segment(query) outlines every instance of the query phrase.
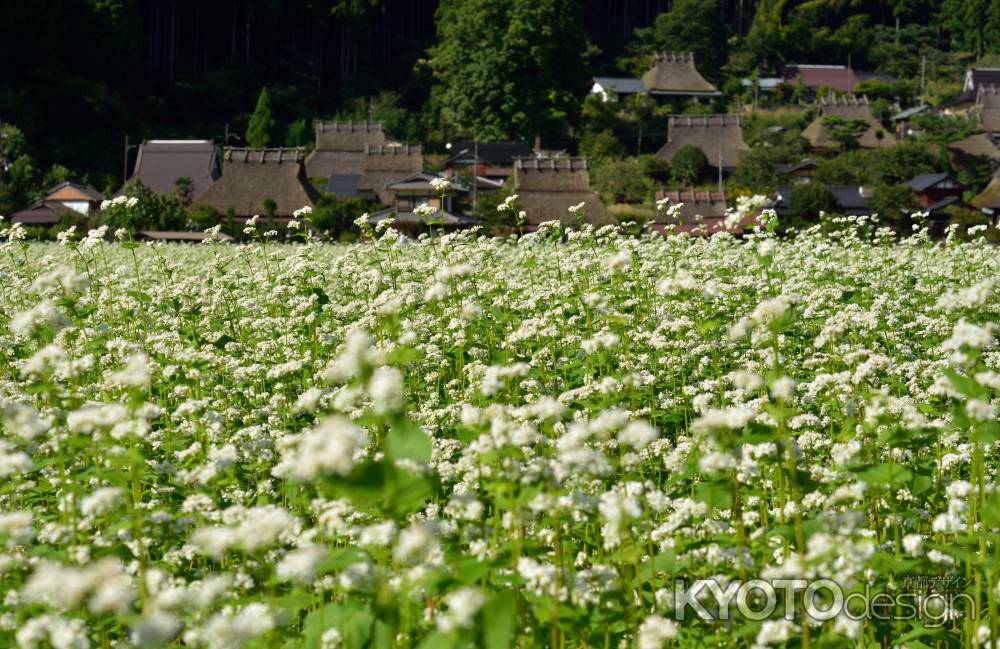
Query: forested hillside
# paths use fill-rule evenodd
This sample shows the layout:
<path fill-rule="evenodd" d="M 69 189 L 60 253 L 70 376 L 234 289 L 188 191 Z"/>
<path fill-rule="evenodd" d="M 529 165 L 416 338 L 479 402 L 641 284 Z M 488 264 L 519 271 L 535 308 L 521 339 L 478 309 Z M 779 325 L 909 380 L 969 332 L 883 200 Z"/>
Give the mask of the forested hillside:
<path fill-rule="evenodd" d="M 936 101 L 958 91 L 964 66 L 1000 53 L 1000 0 L 721 0 L 506 0 L 302 0 L 297 2 L 148 0 L 40 0 L 0 3 L 0 121 L 18 126 L 39 183 L 48 170 L 50 178 L 76 177 L 106 189 L 121 181 L 124 139 L 199 137 L 221 141 L 228 125 L 231 143 L 240 144 L 261 88 L 267 86 L 276 124 L 275 143 L 308 145 L 312 141 L 311 120 L 316 117 L 376 118 L 385 121 L 398 139 L 426 142 L 431 149 L 457 136 L 555 138 L 560 144 L 574 143 L 590 78 L 596 74 L 631 75 L 645 67 L 652 50 L 694 50 L 700 71 L 730 97 L 739 90 L 739 78 L 776 73 L 784 62 L 837 63 L 917 81 L 924 61 L 928 98 Z"/>

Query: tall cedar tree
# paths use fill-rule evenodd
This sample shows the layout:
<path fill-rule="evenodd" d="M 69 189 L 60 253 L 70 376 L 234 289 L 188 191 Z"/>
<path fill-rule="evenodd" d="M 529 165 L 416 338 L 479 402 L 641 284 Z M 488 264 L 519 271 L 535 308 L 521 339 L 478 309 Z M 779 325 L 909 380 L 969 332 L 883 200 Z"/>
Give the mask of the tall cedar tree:
<path fill-rule="evenodd" d="M 587 86 L 586 54 L 589 44 L 582 22 L 581 2 L 569 0 L 442 0 L 436 14 L 437 44 L 429 50 L 431 67 L 438 83 L 433 90 L 433 99 L 445 122 L 462 133 L 482 139 L 530 138 L 536 135 L 555 132 L 568 121 L 572 121 Z"/>
<path fill-rule="evenodd" d="M 270 146 L 275 140 L 277 123 L 272 114 L 268 92 L 265 86 L 261 91 L 254 112 L 249 121 L 245 139 L 249 146 L 257 148 Z"/>

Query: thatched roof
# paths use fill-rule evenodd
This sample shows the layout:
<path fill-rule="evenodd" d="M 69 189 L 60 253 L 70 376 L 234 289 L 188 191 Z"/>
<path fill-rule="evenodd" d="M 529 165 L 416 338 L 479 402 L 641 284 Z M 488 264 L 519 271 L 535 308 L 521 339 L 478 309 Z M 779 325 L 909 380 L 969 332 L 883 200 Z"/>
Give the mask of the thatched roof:
<path fill-rule="evenodd" d="M 870 126 L 858 139 L 859 146 L 865 148 L 879 148 L 893 146 L 896 142 L 895 137 L 881 126 L 871 113 L 868 100 L 866 96 L 847 95 L 840 97 L 833 96 L 819 99 L 820 113 L 801 134 L 808 141 L 814 149 L 835 149 L 840 147 L 840 143 L 831 137 L 823 121 L 825 117 L 840 117 L 846 119 L 857 119 L 865 122 Z M 881 140 L 876 133 L 882 132 Z"/>
<path fill-rule="evenodd" d="M 212 239 L 223 242 L 229 242 L 234 241 L 233 237 L 225 233 L 218 233 L 214 235 L 203 232 L 143 230 L 135 233 L 134 238 L 138 240 L 178 242 L 200 242 Z"/>
<path fill-rule="evenodd" d="M 527 225 L 537 225 L 546 221 L 557 220 L 567 224 L 577 223 L 576 217 L 567 210 L 571 207 L 583 203 L 587 221 L 596 225 L 602 225 L 614 222 L 600 198 L 590 188 L 589 165 L 586 159 L 560 158 L 533 158 L 514 160 L 515 190 L 520 205 L 527 215 Z"/>
<path fill-rule="evenodd" d="M 1000 148 L 992 140 L 989 136 L 983 133 L 978 133 L 946 145 L 947 149 L 952 152 L 963 156 L 974 157 L 984 157 L 996 161 L 1000 161 Z"/>
<path fill-rule="evenodd" d="M 713 85 L 704 79 L 695 67 L 694 55 L 690 53 L 656 53 L 653 57 L 651 68 L 642 77 L 642 83 L 646 90 L 652 94 L 669 95 L 700 96 L 717 96 L 721 94 Z"/>
<path fill-rule="evenodd" d="M 307 175 L 311 178 L 328 178 L 334 175 L 345 174 L 361 174 L 365 160 L 364 154 L 366 146 L 381 146 L 387 141 L 382 122 L 333 122 L 316 121 L 316 145 L 305 161 Z"/>
<path fill-rule="evenodd" d="M 306 178 L 302 164 L 303 148 L 252 149 L 248 148 L 227 148 L 224 153 L 223 176 L 199 197 L 195 204 L 212 206 L 224 214 L 232 207 L 235 217 L 247 217 L 265 213 L 264 203 L 267 198 L 276 202 L 275 217 L 289 217 L 302 206 L 313 206 L 319 195 Z"/>
<path fill-rule="evenodd" d="M 196 199 L 219 178 L 218 147 L 210 140 L 149 140 L 142 143 L 139 147 L 132 178 L 136 178 L 152 191 L 162 194 L 170 194 L 179 178 L 190 178 L 192 198 Z"/>
<path fill-rule="evenodd" d="M 705 154 L 709 165 L 718 168 L 720 157 L 723 170 L 732 170 L 738 165 L 740 152 L 748 148 L 743 139 L 741 119 L 738 115 L 725 115 L 675 116 L 668 119 L 668 139 L 655 156 L 670 163 L 678 150 L 685 145 L 692 145 L 701 149 Z"/>
<path fill-rule="evenodd" d="M 1000 132 L 1000 86 L 992 85 L 987 86 L 980 86 L 978 90 L 977 105 L 976 109 L 981 127 L 985 131 L 989 133 L 995 133 Z"/>
<path fill-rule="evenodd" d="M 365 147 L 363 171 L 357 185 L 359 192 L 373 194 L 382 204 L 391 205 L 394 199 L 394 192 L 387 187 L 409 177 L 423 168 L 422 146 L 416 145 L 386 146 L 381 145 L 374 147 Z"/>
<path fill-rule="evenodd" d="M 1000 171 L 992 177 L 990 182 L 979 195 L 976 196 L 970 203 L 977 208 L 983 209 L 1000 210 Z"/>

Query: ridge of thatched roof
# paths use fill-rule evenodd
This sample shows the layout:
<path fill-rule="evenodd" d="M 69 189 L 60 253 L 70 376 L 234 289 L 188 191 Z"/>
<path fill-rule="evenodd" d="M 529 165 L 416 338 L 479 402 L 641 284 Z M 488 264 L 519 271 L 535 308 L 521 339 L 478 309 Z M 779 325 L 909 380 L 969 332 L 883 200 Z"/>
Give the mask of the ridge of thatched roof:
<path fill-rule="evenodd" d="M 858 139 L 858 146 L 865 148 L 880 148 L 894 145 L 896 141 L 894 136 L 882 126 L 872 115 L 867 97 L 852 95 L 834 96 L 819 99 L 820 113 L 801 134 L 815 149 L 831 149 L 840 147 L 840 143 L 831 137 L 823 121 L 826 117 L 840 117 L 846 119 L 857 119 L 865 122 L 870 126 Z M 881 138 L 876 134 L 882 132 Z"/>
<path fill-rule="evenodd" d="M 389 205 L 393 203 L 394 193 L 388 186 L 407 178 L 423 169 L 422 147 L 418 145 L 387 145 L 365 146 L 363 170 L 358 181 L 358 191 L 373 193 L 382 204 Z"/>
<path fill-rule="evenodd" d="M 514 159 L 514 189 L 522 209 L 526 212 L 528 225 L 537 225 L 546 221 L 557 220 L 567 224 L 576 223 L 576 217 L 568 211 L 570 207 L 583 203 L 587 222 L 597 225 L 602 225 L 616 222 L 609 214 L 599 196 L 590 189 L 589 160 L 577 158 L 536 158 Z"/>
<path fill-rule="evenodd" d="M 646 90 L 653 94 L 719 96 L 719 92 L 713 85 L 703 78 L 696 68 L 693 52 L 683 53 L 657 53 L 653 56 L 651 68 L 642 76 L 642 83 Z"/>
<path fill-rule="evenodd" d="M 222 177 L 199 197 L 194 203 L 213 207 L 222 213 L 226 213 L 231 207 L 236 217 L 245 217 L 265 213 L 264 201 L 270 199 L 276 203 L 274 216 L 279 217 L 289 217 L 301 207 L 314 205 L 319 195 L 306 178 L 302 163 L 304 150 L 300 148 L 271 148 L 265 149 L 227 148 L 223 155 L 224 164 Z"/>
<path fill-rule="evenodd" d="M 748 148 L 743 138 L 741 117 L 737 115 L 717 114 L 719 115 L 673 116 L 668 118 L 668 139 L 655 156 L 670 163 L 677 151 L 686 144 L 696 146 L 704 152 L 710 166 L 718 168 L 721 160 L 721 165 L 724 170 L 732 170 L 738 165 L 740 152 Z"/>
<path fill-rule="evenodd" d="M 364 167 L 366 147 L 382 145 L 387 141 L 383 122 L 367 122 L 317 121 L 315 125 L 316 141 L 315 147 L 305 161 L 307 175 L 311 178 L 329 178 L 334 175 L 345 174 L 361 174 Z"/>
<path fill-rule="evenodd" d="M 1000 171 L 998 171 L 987 185 L 982 192 L 972 199 L 971 204 L 976 207 L 982 209 L 1000 210 Z"/>
<path fill-rule="evenodd" d="M 991 132 L 1000 132 L 1000 87 L 993 85 L 983 85 L 978 88 L 976 111 L 978 112 L 978 119 L 984 131 Z"/>
<path fill-rule="evenodd" d="M 984 157 L 996 161 L 1000 161 L 1000 148 L 992 140 L 989 136 L 983 133 L 976 133 L 960 140 L 946 144 L 948 150 L 972 157 Z"/>
<path fill-rule="evenodd" d="M 652 223 L 663 224 L 692 224 L 697 223 L 703 218 L 725 217 L 727 206 L 727 194 L 723 191 L 702 191 L 689 190 L 685 191 L 657 191 L 657 201 L 667 199 L 670 204 L 682 203 L 676 220 L 667 218 L 666 211 L 658 211 Z"/>

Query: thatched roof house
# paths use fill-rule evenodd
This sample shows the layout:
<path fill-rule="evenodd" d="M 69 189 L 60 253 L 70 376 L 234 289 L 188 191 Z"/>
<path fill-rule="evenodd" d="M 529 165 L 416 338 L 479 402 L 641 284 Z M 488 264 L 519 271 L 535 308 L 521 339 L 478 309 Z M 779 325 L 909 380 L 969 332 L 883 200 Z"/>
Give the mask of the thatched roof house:
<path fill-rule="evenodd" d="M 375 147 L 387 143 L 383 122 L 360 122 L 316 121 L 316 144 L 314 149 L 305 160 L 306 173 L 309 178 L 321 178 L 328 179 L 336 175 L 360 175 L 364 169 L 366 147 Z"/>
<path fill-rule="evenodd" d="M 840 148 L 841 144 L 833 138 L 824 123 L 824 117 L 839 117 L 845 119 L 856 119 L 867 123 L 869 127 L 858 139 L 858 146 L 865 148 L 877 148 L 893 146 L 896 142 L 894 136 L 885 130 L 873 116 L 866 96 L 847 95 L 840 97 L 833 96 L 819 99 L 820 113 L 801 134 L 810 143 L 813 149 L 827 150 Z"/>
<path fill-rule="evenodd" d="M 668 96 L 713 97 L 722 95 L 713 85 L 703 78 L 696 68 L 693 53 L 658 53 L 654 54 L 651 67 L 642 77 L 642 83 L 648 93 L 653 95 Z"/>
<path fill-rule="evenodd" d="M 989 136 L 983 133 L 977 133 L 962 139 L 946 145 L 947 150 L 958 158 L 970 158 L 981 157 L 986 158 L 995 162 L 1000 162 L 1000 149 Z"/>
<path fill-rule="evenodd" d="M 422 147 L 418 145 L 410 145 L 388 146 L 380 145 L 378 146 L 366 146 L 363 153 L 364 157 L 363 169 L 358 182 L 359 194 L 377 198 L 383 205 L 392 205 L 394 198 L 394 193 L 388 186 L 400 181 L 423 169 Z"/>
<path fill-rule="evenodd" d="M 988 133 L 1000 133 L 1000 86 L 995 85 L 979 86 L 976 108 L 975 110 L 978 115 L 978 119 L 982 130 Z"/>
<path fill-rule="evenodd" d="M 710 166 L 718 168 L 721 162 L 722 170 L 731 171 L 738 165 L 740 152 L 748 148 L 743 138 L 741 117 L 737 115 L 723 115 L 675 116 L 668 118 L 668 140 L 657 153 L 655 157 L 670 163 L 677 151 L 686 144 L 696 146 L 704 152 Z"/>
<path fill-rule="evenodd" d="M 972 205 L 983 210 L 988 210 L 992 213 L 996 213 L 1000 212 L 1000 170 L 998 170 L 984 190 L 971 201 Z"/>
<path fill-rule="evenodd" d="M 188 178 L 191 182 L 191 197 L 194 201 L 215 182 L 221 175 L 218 156 L 218 147 L 210 140 L 148 140 L 139 145 L 134 171 L 130 179 L 137 179 L 154 192 L 165 195 L 171 193 L 179 179 Z"/>
<path fill-rule="evenodd" d="M 608 213 L 601 199 L 590 189 L 589 162 L 585 159 L 563 158 L 532 158 L 514 160 L 515 191 L 521 208 L 526 212 L 528 225 L 535 226 L 543 222 L 557 220 L 567 224 L 577 223 L 575 216 L 568 211 L 570 207 L 583 203 L 587 222 L 597 225 L 613 223 L 614 219 Z"/>
<path fill-rule="evenodd" d="M 313 206 L 319 195 L 306 178 L 302 163 L 304 155 L 302 148 L 272 148 L 262 149 L 240 148 L 227 148 L 224 153 L 223 175 L 217 182 L 200 196 L 195 204 L 212 206 L 224 215 L 231 208 L 235 217 L 242 218 L 265 214 L 265 202 L 269 199 L 276 204 L 274 216 L 281 218 L 291 218 L 295 210 L 305 206 Z"/>

